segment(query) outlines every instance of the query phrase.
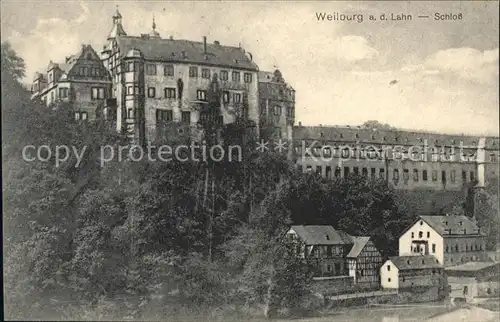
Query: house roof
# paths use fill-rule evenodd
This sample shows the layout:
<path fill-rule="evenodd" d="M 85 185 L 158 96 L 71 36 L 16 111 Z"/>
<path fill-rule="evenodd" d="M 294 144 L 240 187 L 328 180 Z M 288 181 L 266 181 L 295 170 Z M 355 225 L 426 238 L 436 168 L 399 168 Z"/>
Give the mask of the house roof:
<path fill-rule="evenodd" d="M 300 126 L 294 126 L 293 130 L 294 140 L 318 140 L 340 142 L 362 142 L 368 144 L 392 144 L 404 146 L 422 146 L 427 142 L 428 147 L 437 146 L 453 146 L 458 147 L 462 141 L 464 147 L 477 148 L 480 143 L 480 137 L 460 134 L 445 134 L 398 129 L 376 129 L 359 126 Z M 486 149 L 498 149 L 499 143 L 499 138 L 491 136 L 485 138 L 484 144 Z"/>
<path fill-rule="evenodd" d="M 297 225 L 291 227 L 302 240 L 308 245 L 343 245 L 352 243 L 352 237 L 348 234 L 342 231 L 335 230 L 332 226 L 326 225 Z"/>
<path fill-rule="evenodd" d="M 470 218 L 466 216 L 462 215 L 458 216 L 450 215 L 428 216 L 418 216 L 427 223 L 441 235 L 441 236 L 446 237 L 452 235 L 477 235 L 481 233 L 476 223 Z"/>
<path fill-rule="evenodd" d="M 353 245 L 350 251 L 347 256 L 347 257 L 354 258 L 358 256 L 369 241 L 370 237 L 366 237 L 362 236 L 363 237 L 358 236 L 354 236 L 352 237 Z"/>
<path fill-rule="evenodd" d="M 258 67 L 250 58 L 244 50 L 238 47 L 225 46 L 218 44 L 206 44 L 207 48 L 207 54 L 204 50 L 204 43 L 186 40 L 163 39 L 143 37 L 127 36 L 118 36 L 116 40 L 122 56 L 132 49 L 140 50 L 146 60 L 181 62 L 211 65 L 215 65 L 239 69 L 245 69 L 254 71 L 258 71 Z"/>
<path fill-rule="evenodd" d="M 422 269 L 431 268 L 441 268 L 441 265 L 435 257 L 431 255 L 410 255 L 408 256 L 399 256 L 389 257 L 389 260 L 400 270 Z"/>
<path fill-rule="evenodd" d="M 444 270 L 449 271 L 464 271 L 471 272 L 480 271 L 480 270 L 494 266 L 496 266 L 500 267 L 500 263 L 490 262 L 468 262 L 466 263 L 454 266 L 448 267 Z"/>

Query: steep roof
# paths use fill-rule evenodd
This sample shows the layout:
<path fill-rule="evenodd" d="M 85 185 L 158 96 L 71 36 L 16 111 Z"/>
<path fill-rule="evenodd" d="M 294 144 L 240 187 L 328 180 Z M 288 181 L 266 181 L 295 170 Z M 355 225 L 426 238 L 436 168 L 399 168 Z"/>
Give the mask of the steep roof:
<path fill-rule="evenodd" d="M 464 147 L 477 147 L 479 143 L 479 136 L 445 134 L 395 129 L 378 129 L 366 128 L 359 126 L 302 126 L 294 126 L 293 131 L 294 140 L 320 140 L 342 142 L 362 142 L 368 144 L 389 144 L 415 146 L 421 146 L 426 142 L 429 147 L 434 146 L 453 146 L 458 147 L 462 141 Z M 486 137 L 485 144 L 487 149 L 498 147 L 498 137 Z"/>
<path fill-rule="evenodd" d="M 350 251 L 347 256 L 348 257 L 353 258 L 358 257 L 361 252 L 366 245 L 369 241 L 370 237 L 357 236 L 353 236 L 352 239 L 353 245 Z"/>
<path fill-rule="evenodd" d="M 441 265 L 435 257 L 431 255 L 411 255 L 409 256 L 399 256 L 389 257 L 389 260 L 400 270 L 422 269 L 433 268 L 441 268 Z"/>
<path fill-rule="evenodd" d="M 352 243 L 352 237 L 343 231 L 339 231 L 335 230 L 332 226 L 326 225 L 297 225 L 291 227 L 304 242 L 309 245 L 343 245 Z"/>
<path fill-rule="evenodd" d="M 434 229 L 442 236 L 445 237 L 453 235 L 477 235 L 481 233 L 476 223 L 468 217 L 463 215 L 459 216 L 448 215 L 430 216 L 425 216 L 423 215 L 418 217 L 423 220 L 427 223 Z"/>
<path fill-rule="evenodd" d="M 238 69 L 245 69 L 254 71 L 258 71 L 258 67 L 247 55 L 242 48 L 225 46 L 218 44 L 207 44 L 207 54 L 204 50 L 204 43 L 186 40 L 162 39 L 142 37 L 124 36 L 118 36 L 116 40 L 122 56 L 131 49 L 137 49 L 141 51 L 146 60 L 158 61 L 179 62 L 221 66 Z"/>

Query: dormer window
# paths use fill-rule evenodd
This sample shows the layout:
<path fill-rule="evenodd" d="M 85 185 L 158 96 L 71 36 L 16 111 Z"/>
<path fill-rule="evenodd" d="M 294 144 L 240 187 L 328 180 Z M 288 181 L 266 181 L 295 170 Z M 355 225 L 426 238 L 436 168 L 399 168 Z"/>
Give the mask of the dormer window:
<path fill-rule="evenodd" d="M 462 226 L 463 222 L 461 221 L 459 221 L 459 225 Z"/>
<path fill-rule="evenodd" d="M 410 265 L 410 260 L 407 260 L 407 264 Z"/>
<path fill-rule="evenodd" d="M 326 240 L 330 240 L 330 239 L 329 235 L 325 235 Z"/>
<path fill-rule="evenodd" d="M 422 264 L 425 264 L 425 262 L 426 261 L 422 260 Z"/>

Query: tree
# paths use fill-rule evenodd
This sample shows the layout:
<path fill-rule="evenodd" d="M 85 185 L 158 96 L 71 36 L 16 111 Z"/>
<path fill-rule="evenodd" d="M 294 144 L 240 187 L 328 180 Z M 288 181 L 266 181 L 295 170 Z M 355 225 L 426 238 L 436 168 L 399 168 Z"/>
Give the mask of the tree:
<path fill-rule="evenodd" d="M 13 50 L 9 42 L 2 42 L 1 47 L 1 65 L 2 71 L 6 71 L 6 73 L 10 75 L 15 81 L 19 82 L 23 77 L 24 79 L 26 69 L 24 60 Z"/>
<path fill-rule="evenodd" d="M 386 130 L 395 130 L 398 129 L 386 123 L 380 123 L 379 121 L 375 120 L 369 120 L 365 122 L 362 125 L 363 128 L 371 129 Z"/>

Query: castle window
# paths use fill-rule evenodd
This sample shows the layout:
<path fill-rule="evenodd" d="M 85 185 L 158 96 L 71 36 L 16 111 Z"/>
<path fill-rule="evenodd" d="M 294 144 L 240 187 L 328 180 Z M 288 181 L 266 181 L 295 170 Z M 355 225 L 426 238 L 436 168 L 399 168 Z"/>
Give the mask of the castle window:
<path fill-rule="evenodd" d="M 275 115 L 277 116 L 281 116 L 282 110 L 281 106 L 277 105 L 274 110 Z"/>
<path fill-rule="evenodd" d="M 156 112 L 156 117 L 157 121 L 172 121 L 173 119 L 173 114 L 172 110 L 161 110 L 157 109 Z"/>
<path fill-rule="evenodd" d="M 181 115 L 181 119 L 182 123 L 186 124 L 190 124 L 191 120 L 191 113 L 188 111 L 182 111 Z"/>
<path fill-rule="evenodd" d="M 176 89 L 174 88 L 165 88 L 164 91 L 165 98 L 171 99 L 175 99 L 176 97 Z"/>
<path fill-rule="evenodd" d="M 150 98 L 154 98 L 155 96 L 155 88 L 153 87 L 149 87 L 148 90 L 148 97 Z"/>
<path fill-rule="evenodd" d="M 385 169 L 381 168 L 380 167 L 379 174 L 379 178 L 384 179 L 385 179 Z"/>
<path fill-rule="evenodd" d="M 224 70 L 221 70 L 220 73 L 220 80 L 227 81 L 228 79 L 228 71 Z"/>
<path fill-rule="evenodd" d="M 362 174 L 364 177 L 368 177 L 368 172 L 367 168 L 362 168 Z"/>
<path fill-rule="evenodd" d="M 197 99 L 201 101 L 205 101 L 206 99 L 206 91 L 204 90 L 197 90 Z"/>
<path fill-rule="evenodd" d="M 103 99 L 105 98 L 104 92 L 104 88 L 94 87 L 92 87 L 91 90 L 91 98 L 92 100 Z"/>
<path fill-rule="evenodd" d="M 230 99 L 229 92 L 227 91 L 223 91 L 223 103 L 229 103 Z M 264 110 L 265 112 L 265 109 Z"/>
<path fill-rule="evenodd" d="M 164 75 L 167 76 L 174 76 L 174 66 L 170 64 L 168 64 L 164 66 Z"/>
<path fill-rule="evenodd" d="M 432 173 L 432 181 L 437 181 L 437 170 L 433 170 Z"/>
<path fill-rule="evenodd" d="M 233 96 L 233 102 L 236 103 L 241 103 L 241 94 L 239 93 L 234 93 Z"/>
<path fill-rule="evenodd" d="M 192 67 L 189 67 L 189 77 L 194 78 L 198 77 L 198 67 L 194 66 L 190 66 Z"/>
<path fill-rule="evenodd" d="M 472 170 L 470 173 L 470 181 L 474 181 L 475 179 L 475 174 Z"/>
<path fill-rule="evenodd" d="M 451 183 L 455 183 L 456 172 L 455 170 L 451 170 L 450 173 L 450 179 Z"/>
<path fill-rule="evenodd" d="M 394 169 L 393 172 L 393 178 L 395 181 L 399 180 L 399 171 L 398 169 Z"/>
<path fill-rule="evenodd" d="M 409 170 L 407 169 L 403 169 L 403 179 L 405 183 L 407 183 L 409 179 Z"/>
<path fill-rule="evenodd" d="M 244 76 L 244 82 L 247 83 L 251 83 L 252 81 L 252 74 L 250 73 L 245 73 Z"/>
<path fill-rule="evenodd" d="M 146 67 L 146 71 L 147 75 L 156 75 L 156 64 L 147 64 Z"/>
<path fill-rule="evenodd" d="M 420 181 L 419 180 L 419 176 L 418 169 L 413 169 L 413 180 L 416 182 Z"/>
<path fill-rule="evenodd" d="M 210 69 L 206 68 L 202 68 L 202 78 L 209 79 L 210 77 Z"/>
<path fill-rule="evenodd" d="M 233 71 L 232 74 L 232 81 L 235 82 L 240 82 L 240 72 Z"/>
<path fill-rule="evenodd" d="M 465 182 L 466 182 L 467 178 L 467 176 L 466 171 L 462 171 L 462 181 Z"/>
<path fill-rule="evenodd" d="M 59 88 L 59 97 L 62 98 L 67 98 L 68 96 L 68 88 Z"/>

